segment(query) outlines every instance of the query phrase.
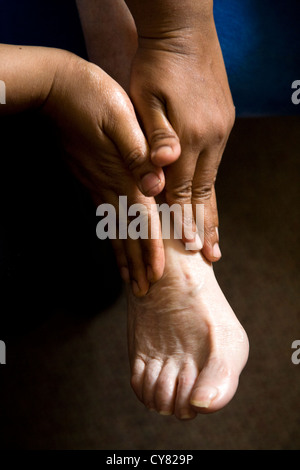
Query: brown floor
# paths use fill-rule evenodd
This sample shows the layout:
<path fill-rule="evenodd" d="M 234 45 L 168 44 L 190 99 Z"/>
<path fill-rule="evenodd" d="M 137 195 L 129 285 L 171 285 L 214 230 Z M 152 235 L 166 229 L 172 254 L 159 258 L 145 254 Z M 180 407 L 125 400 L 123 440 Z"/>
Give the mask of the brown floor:
<path fill-rule="evenodd" d="M 88 319 L 59 311 L 35 332 L 25 335 L 21 342 L 7 345 L 8 364 L 0 368 L 1 379 L 0 402 L 0 432 L 2 448 L 45 449 L 187 449 L 300 449 L 300 365 L 294 365 L 291 360 L 293 340 L 300 339 L 299 290 L 299 204 L 300 118 L 241 119 L 236 123 L 220 168 L 217 187 L 220 217 L 220 233 L 223 258 L 215 267 L 218 280 L 238 317 L 248 333 L 251 347 L 249 361 L 242 375 L 237 394 L 226 408 L 216 414 L 203 416 L 189 422 L 180 422 L 172 417 L 163 417 L 145 410 L 135 397 L 129 385 L 126 343 L 126 300 L 121 296 L 112 308 Z"/>

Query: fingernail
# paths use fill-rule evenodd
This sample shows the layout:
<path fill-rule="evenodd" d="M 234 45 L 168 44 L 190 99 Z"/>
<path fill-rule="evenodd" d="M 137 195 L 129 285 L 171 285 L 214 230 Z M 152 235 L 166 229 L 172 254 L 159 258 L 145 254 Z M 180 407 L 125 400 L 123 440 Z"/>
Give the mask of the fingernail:
<path fill-rule="evenodd" d="M 196 251 L 200 251 L 203 247 L 203 245 L 200 238 L 198 234 L 196 234 L 195 239 L 193 242 L 187 242 L 185 243 L 185 247 L 187 250 Z"/>
<path fill-rule="evenodd" d="M 121 267 L 120 272 L 120 274 L 124 282 L 128 283 L 130 281 L 130 277 L 128 268 L 125 267 Z"/>
<path fill-rule="evenodd" d="M 161 181 L 158 176 L 154 173 L 148 173 L 142 178 L 141 183 L 142 192 L 147 195 L 153 191 L 161 182 Z"/>
<path fill-rule="evenodd" d="M 184 225 L 183 228 L 183 234 L 186 240 L 190 241 L 194 241 L 197 234 L 197 232 L 193 230 L 193 228 L 189 225 Z"/>
<path fill-rule="evenodd" d="M 220 250 L 219 245 L 218 243 L 215 243 L 213 247 L 213 257 L 218 258 L 220 258 L 222 255 Z"/>
<path fill-rule="evenodd" d="M 195 243 L 197 247 L 197 249 L 201 250 L 203 248 L 203 244 L 197 232 L 195 239 Z"/>

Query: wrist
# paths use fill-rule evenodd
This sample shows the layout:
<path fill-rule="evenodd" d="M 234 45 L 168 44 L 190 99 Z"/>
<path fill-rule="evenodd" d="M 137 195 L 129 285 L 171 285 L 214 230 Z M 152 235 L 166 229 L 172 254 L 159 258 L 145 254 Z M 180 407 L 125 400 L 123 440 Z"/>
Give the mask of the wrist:
<path fill-rule="evenodd" d="M 70 106 L 70 98 L 80 92 L 78 86 L 84 81 L 84 77 L 81 81 L 82 70 L 86 61 L 72 53 L 64 50 L 55 50 L 56 54 L 54 62 L 55 66 L 51 73 L 46 87 L 45 85 L 39 99 L 43 113 L 56 120 L 60 119 L 61 115 L 64 115 Z"/>
<path fill-rule="evenodd" d="M 139 38 L 144 38 L 163 39 L 171 34 L 176 35 L 189 34 L 194 31 L 200 31 L 209 27 L 214 24 L 213 15 L 213 0 L 184 0 L 179 2 L 175 0 L 125 0 L 135 21 Z"/>
<path fill-rule="evenodd" d="M 8 114 L 23 111 L 27 109 L 37 108 L 44 103 L 51 88 L 53 79 L 55 74 L 57 51 L 46 48 L 38 47 L 8 45 L 2 44 L 0 47 L 0 78 L 5 82 L 6 88 L 6 105 L 1 107 L 1 113 Z"/>

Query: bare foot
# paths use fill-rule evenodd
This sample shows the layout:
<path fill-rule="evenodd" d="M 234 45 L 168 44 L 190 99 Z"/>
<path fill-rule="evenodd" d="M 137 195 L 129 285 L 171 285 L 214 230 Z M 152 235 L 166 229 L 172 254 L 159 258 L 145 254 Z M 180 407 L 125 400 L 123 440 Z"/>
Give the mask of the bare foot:
<path fill-rule="evenodd" d="M 247 336 L 224 296 L 215 278 L 212 266 L 200 254 L 187 252 L 179 240 L 165 240 L 166 269 L 163 278 L 151 287 L 145 298 L 135 298 L 128 289 L 128 337 L 129 355 L 132 375 L 131 384 L 138 398 L 150 409 L 166 415 L 174 414 L 178 419 L 192 419 L 199 413 L 208 413 L 216 411 L 225 406 L 233 397 L 237 388 L 240 374 L 247 361 L 249 348 Z"/>

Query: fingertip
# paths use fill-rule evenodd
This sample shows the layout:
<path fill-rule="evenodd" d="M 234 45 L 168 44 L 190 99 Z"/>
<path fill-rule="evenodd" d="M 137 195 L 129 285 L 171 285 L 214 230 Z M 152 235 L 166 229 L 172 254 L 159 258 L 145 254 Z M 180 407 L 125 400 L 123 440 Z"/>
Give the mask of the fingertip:
<path fill-rule="evenodd" d="M 152 197 L 156 196 L 161 193 L 162 190 L 164 189 L 165 181 L 163 172 L 162 171 L 158 174 L 153 172 L 146 173 L 142 178 L 140 182 L 140 188 L 143 194 L 148 197 Z"/>
<path fill-rule="evenodd" d="M 147 268 L 147 278 L 150 284 L 154 284 L 160 280 L 162 278 L 164 269 L 163 270 L 164 266 L 163 265 L 159 266 L 155 266 L 155 267 L 148 265 Z"/>
<path fill-rule="evenodd" d="M 200 237 L 198 233 L 196 233 L 193 239 L 184 241 L 185 247 L 185 249 L 189 251 L 198 252 L 203 248 L 203 244 Z"/>
<path fill-rule="evenodd" d="M 209 262 L 216 262 L 220 260 L 222 256 L 218 241 L 213 245 L 206 243 L 204 243 L 204 245 L 202 249 L 202 253 Z"/>
<path fill-rule="evenodd" d="M 220 250 L 219 243 L 217 242 L 213 245 L 212 250 L 212 254 L 214 258 L 219 259 L 220 259 L 222 255 Z"/>
<path fill-rule="evenodd" d="M 176 143 L 172 145 L 167 145 L 165 144 L 152 149 L 151 154 L 151 159 L 154 164 L 158 166 L 165 166 L 170 164 L 176 161 L 179 157 L 181 152 L 181 148 L 179 142 Z"/>
<path fill-rule="evenodd" d="M 207 228 L 205 231 L 204 242 L 203 246 L 202 253 L 209 262 L 216 262 L 220 260 L 222 256 L 219 243 L 219 233 L 218 228 L 217 226 L 213 226 L 208 230 Z"/>
<path fill-rule="evenodd" d="M 147 281 L 145 283 L 143 280 L 139 280 L 139 282 L 135 281 L 137 280 L 132 280 L 131 283 L 132 293 L 133 291 L 134 296 L 140 298 L 140 297 L 144 297 L 147 293 L 149 289 L 149 285 Z"/>
<path fill-rule="evenodd" d="M 130 281 L 130 276 L 128 268 L 124 266 L 123 265 L 120 269 L 120 273 L 121 277 L 126 284 L 128 284 Z"/>

